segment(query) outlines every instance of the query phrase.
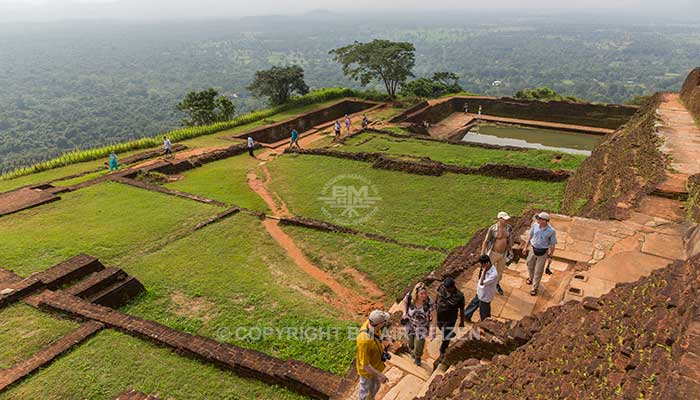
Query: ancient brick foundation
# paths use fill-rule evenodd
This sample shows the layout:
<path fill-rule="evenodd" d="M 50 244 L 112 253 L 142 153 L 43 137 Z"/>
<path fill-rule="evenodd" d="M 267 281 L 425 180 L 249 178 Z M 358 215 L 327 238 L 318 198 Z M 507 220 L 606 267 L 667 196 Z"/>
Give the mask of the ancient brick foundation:
<path fill-rule="evenodd" d="M 476 97 L 452 97 L 410 113 L 405 113 L 395 119 L 420 125 L 424 122 L 436 124 L 455 112 L 464 112 L 464 106 L 468 103 L 469 109 L 474 114 L 481 105 L 484 114 L 501 117 L 532 120 L 612 129 L 616 129 L 625 124 L 637 110 L 637 107 L 618 105 L 603 105 L 587 103 L 578 103 L 562 101 L 553 101 L 545 102 L 534 100 L 521 100 L 510 98 Z"/>
<path fill-rule="evenodd" d="M 405 155 L 389 155 L 382 153 L 352 152 L 346 152 L 327 149 L 286 149 L 284 152 L 311 155 L 319 155 L 373 163 L 373 168 L 403 172 L 420 175 L 435 176 L 440 176 L 446 172 L 471 175 L 479 175 L 511 179 L 525 179 L 552 182 L 559 182 L 567 180 L 570 176 L 570 172 L 563 170 L 550 170 L 502 164 L 487 164 L 476 168 L 456 166 L 435 161 L 427 157 L 416 157 Z"/>
<path fill-rule="evenodd" d="M 317 125 L 343 118 L 346 114 L 349 115 L 368 110 L 374 107 L 383 106 L 381 103 L 357 100 L 342 100 L 327 107 L 301 115 L 297 117 L 252 130 L 234 137 L 244 139 L 250 136 L 257 142 L 268 143 L 274 143 L 289 138 L 292 130 L 295 129 L 299 132 L 303 132 L 308 130 Z"/>

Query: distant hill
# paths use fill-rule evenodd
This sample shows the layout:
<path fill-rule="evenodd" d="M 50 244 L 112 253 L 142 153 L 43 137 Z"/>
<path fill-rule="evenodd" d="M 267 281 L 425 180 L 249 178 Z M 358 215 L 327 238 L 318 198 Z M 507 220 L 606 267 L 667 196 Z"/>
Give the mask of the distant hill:
<path fill-rule="evenodd" d="M 416 76 L 425 76 L 437 71 L 457 72 L 464 90 L 491 95 L 510 95 L 521 89 L 547 85 L 559 93 L 593 101 L 621 102 L 632 97 L 662 90 L 677 90 L 690 69 L 700 63 L 700 25 L 623 24 L 600 17 L 595 23 L 582 17 L 532 18 L 457 14 L 444 16 L 409 14 L 391 17 L 371 14 L 339 14 L 318 10 L 297 16 L 250 17 L 236 20 L 145 22 L 82 21 L 0 25 L 0 168 L 41 158 L 78 147 L 87 147 L 155 134 L 178 126 L 182 116 L 175 111 L 175 104 L 190 90 L 214 87 L 227 94 L 237 93 L 236 107 L 240 113 L 263 106 L 263 101 L 251 98 L 245 89 L 257 70 L 283 64 L 299 64 L 305 69 L 307 83 L 313 88 L 336 86 L 358 87 L 347 78 L 328 54 L 329 49 L 352 42 L 383 38 L 413 42 L 417 48 Z M 142 3 L 144 16 L 160 3 Z"/>

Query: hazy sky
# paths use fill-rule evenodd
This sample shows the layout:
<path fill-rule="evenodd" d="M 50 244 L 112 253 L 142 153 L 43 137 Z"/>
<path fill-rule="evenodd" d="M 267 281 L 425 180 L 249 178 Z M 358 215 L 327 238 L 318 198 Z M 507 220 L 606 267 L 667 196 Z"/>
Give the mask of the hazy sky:
<path fill-rule="evenodd" d="M 557 0 L 391 0 L 189 0 L 0 0 L 0 21 L 37 20 L 76 18 L 192 18 L 215 17 L 239 17 L 252 15 L 304 13 L 316 9 L 323 9 L 336 12 L 371 13 L 377 11 L 400 10 L 409 11 L 442 10 L 530 12 L 549 12 L 553 13 L 568 12 L 604 12 L 612 14 L 658 15 L 682 17 L 700 17 L 699 0 L 579 0 L 572 2 Z"/>

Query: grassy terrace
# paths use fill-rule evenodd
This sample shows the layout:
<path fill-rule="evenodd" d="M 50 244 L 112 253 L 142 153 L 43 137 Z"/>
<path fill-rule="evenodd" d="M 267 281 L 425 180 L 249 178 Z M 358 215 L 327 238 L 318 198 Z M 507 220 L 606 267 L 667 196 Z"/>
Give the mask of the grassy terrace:
<path fill-rule="evenodd" d="M 327 305 L 322 298 L 330 290 L 301 271 L 268 234 L 257 218 L 242 213 L 174 242 L 154 253 L 124 263 L 126 271 L 139 278 L 149 290 L 148 294 L 129 307 L 129 312 L 189 332 L 225 340 L 234 344 L 259 350 L 281 358 L 296 358 L 321 368 L 339 373 L 345 372 L 352 357 L 353 343 L 344 338 L 310 343 L 286 337 L 270 337 L 263 340 L 247 337 L 219 337 L 222 329 L 233 333 L 239 327 L 275 327 L 336 326 L 342 328 L 354 325 L 338 310 Z"/>
<path fill-rule="evenodd" d="M 515 151 L 487 149 L 483 148 L 457 145 L 406 138 L 396 138 L 381 134 L 363 133 L 347 140 L 344 146 L 336 148 L 338 150 L 352 152 L 378 152 L 416 156 L 426 156 L 436 161 L 467 167 L 478 167 L 487 163 L 507 164 L 548 169 L 577 169 L 581 162 L 587 157 L 583 156 L 540 150 Z M 556 157 L 562 157 L 557 161 Z"/>
<path fill-rule="evenodd" d="M 363 273 L 385 293 L 385 303 L 390 304 L 400 295 L 405 287 L 416 279 L 428 273 L 439 266 L 445 258 L 444 254 L 435 252 L 411 249 L 392 244 L 383 243 L 345 234 L 321 232 L 306 228 L 291 226 L 285 226 L 284 231 L 291 236 L 307 257 L 315 264 L 331 272 L 336 276 L 343 278 L 343 283 L 347 286 L 356 285 L 356 281 L 348 276 L 347 267 L 351 267 Z M 355 290 L 362 291 L 359 287 Z"/>
<path fill-rule="evenodd" d="M 324 204 L 320 199 L 324 186 L 338 175 L 349 174 L 358 175 L 376 185 L 381 199 L 377 205 L 378 210 L 370 219 L 354 227 L 363 231 L 378 233 L 406 242 L 435 246 L 449 249 L 464 243 L 478 230 L 493 220 L 498 211 L 503 210 L 516 215 L 528 208 L 543 208 L 553 211 L 558 210 L 565 184 L 520 180 L 510 180 L 471 175 L 446 174 L 440 177 L 430 177 L 373 169 L 369 163 L 318 156 L 307 156 L 290 154 L 268 163 L 272 178 L 271 186 L 286 202 L 292 212 L 299 215 L 321 219 L 328 219 L 323 210 Z"/>
<path fill-rule="evenodd" d="M 163 398 L 202 400 L 211 399 L 299 399 L 303 398 L 283 389 L 269 386 L 259 381 L 242 378 L 214 367 L 176 354 L 167 348 L 158 347 L 140 339 L 130 337 L 112 330 L 107 330 L 99 333 L 93 338 L 19 384 L 0 394 L 2 400 L 38 399 L 49 400 L 72 399 L 109 400 L 130 387 L 150 394 L 159 394 Z"/>
<path fill-rule="evenodd" d="M 114 183 L 109 182 L 62 195 L 62 200 L 33 209 L 0 218 L 0 229 L 4 243 L 1 262 L 4 266 L 23 276 L 45 269 L 76 254 L 83 253 L 94 255 L 106 263 L 118 263 L 121 257 L 143 253 L 176 237 L 203 220 L 221 211 L 221 208 Z"/>
<path fill-rule="evenodd" d="M 211 147 L 225 147 L 240 142 L 240 140 L 229 140 L 224 138 L 261 126 L 281 121 L 298 115 L 307 112 L 327 106 L 340 100 L 336 99 L 329 101 L 306 105 L 285 111 L 259 121 L 234 128 L 188 140 L 180 142 L 190 148 Z M 108 158 L 73 164 L 33 174 L 11 179 L 0 179 L 0 193 L 28 185 L 42 183 L 68 176 L 101 168 L 105 171 L 109 169 L 105 164 Z M 69 182 L 60 182 L 56 185 L 64 186 L 79 183 L 88 179 L 78 178 Z M 119 154 L 120 158 L 148 150 L 142 149 Z"/>
<path fill-rule="evenodd" d="M 22 303 L 19 303 L 0 309 L 0 368 L 8 368 L 20 361 L 27 358 L 45 346 L 58 339 L 72 330 L 78 327 L 77 323 L 67 320 L 56 318 Z"/>
<path fill-rule="evenodd" d="M 251 158 L 246 154 L 211 163 L 195 169 L 184 172 L 182 180 L 164 185 L 169 188 L 200 195 L 229 204 L 262 211 L 266 211 L 267 207 L 262 199 L 250 189 L 247 183 L 247 173 L 255 168 L 259 162 Z"/>

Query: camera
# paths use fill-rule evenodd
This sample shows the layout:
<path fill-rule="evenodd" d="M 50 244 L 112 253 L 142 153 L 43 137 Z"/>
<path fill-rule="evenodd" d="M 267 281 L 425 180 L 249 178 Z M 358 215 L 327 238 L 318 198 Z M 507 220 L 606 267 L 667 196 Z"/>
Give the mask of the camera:
<path fill-rule="evenodd" d="M 381 361 L 384 362 L 385 362 L 391 359 L 391 355 L 390 353 L 385 351 L 385 352 L 382 353 L 381 357 Z"/>

